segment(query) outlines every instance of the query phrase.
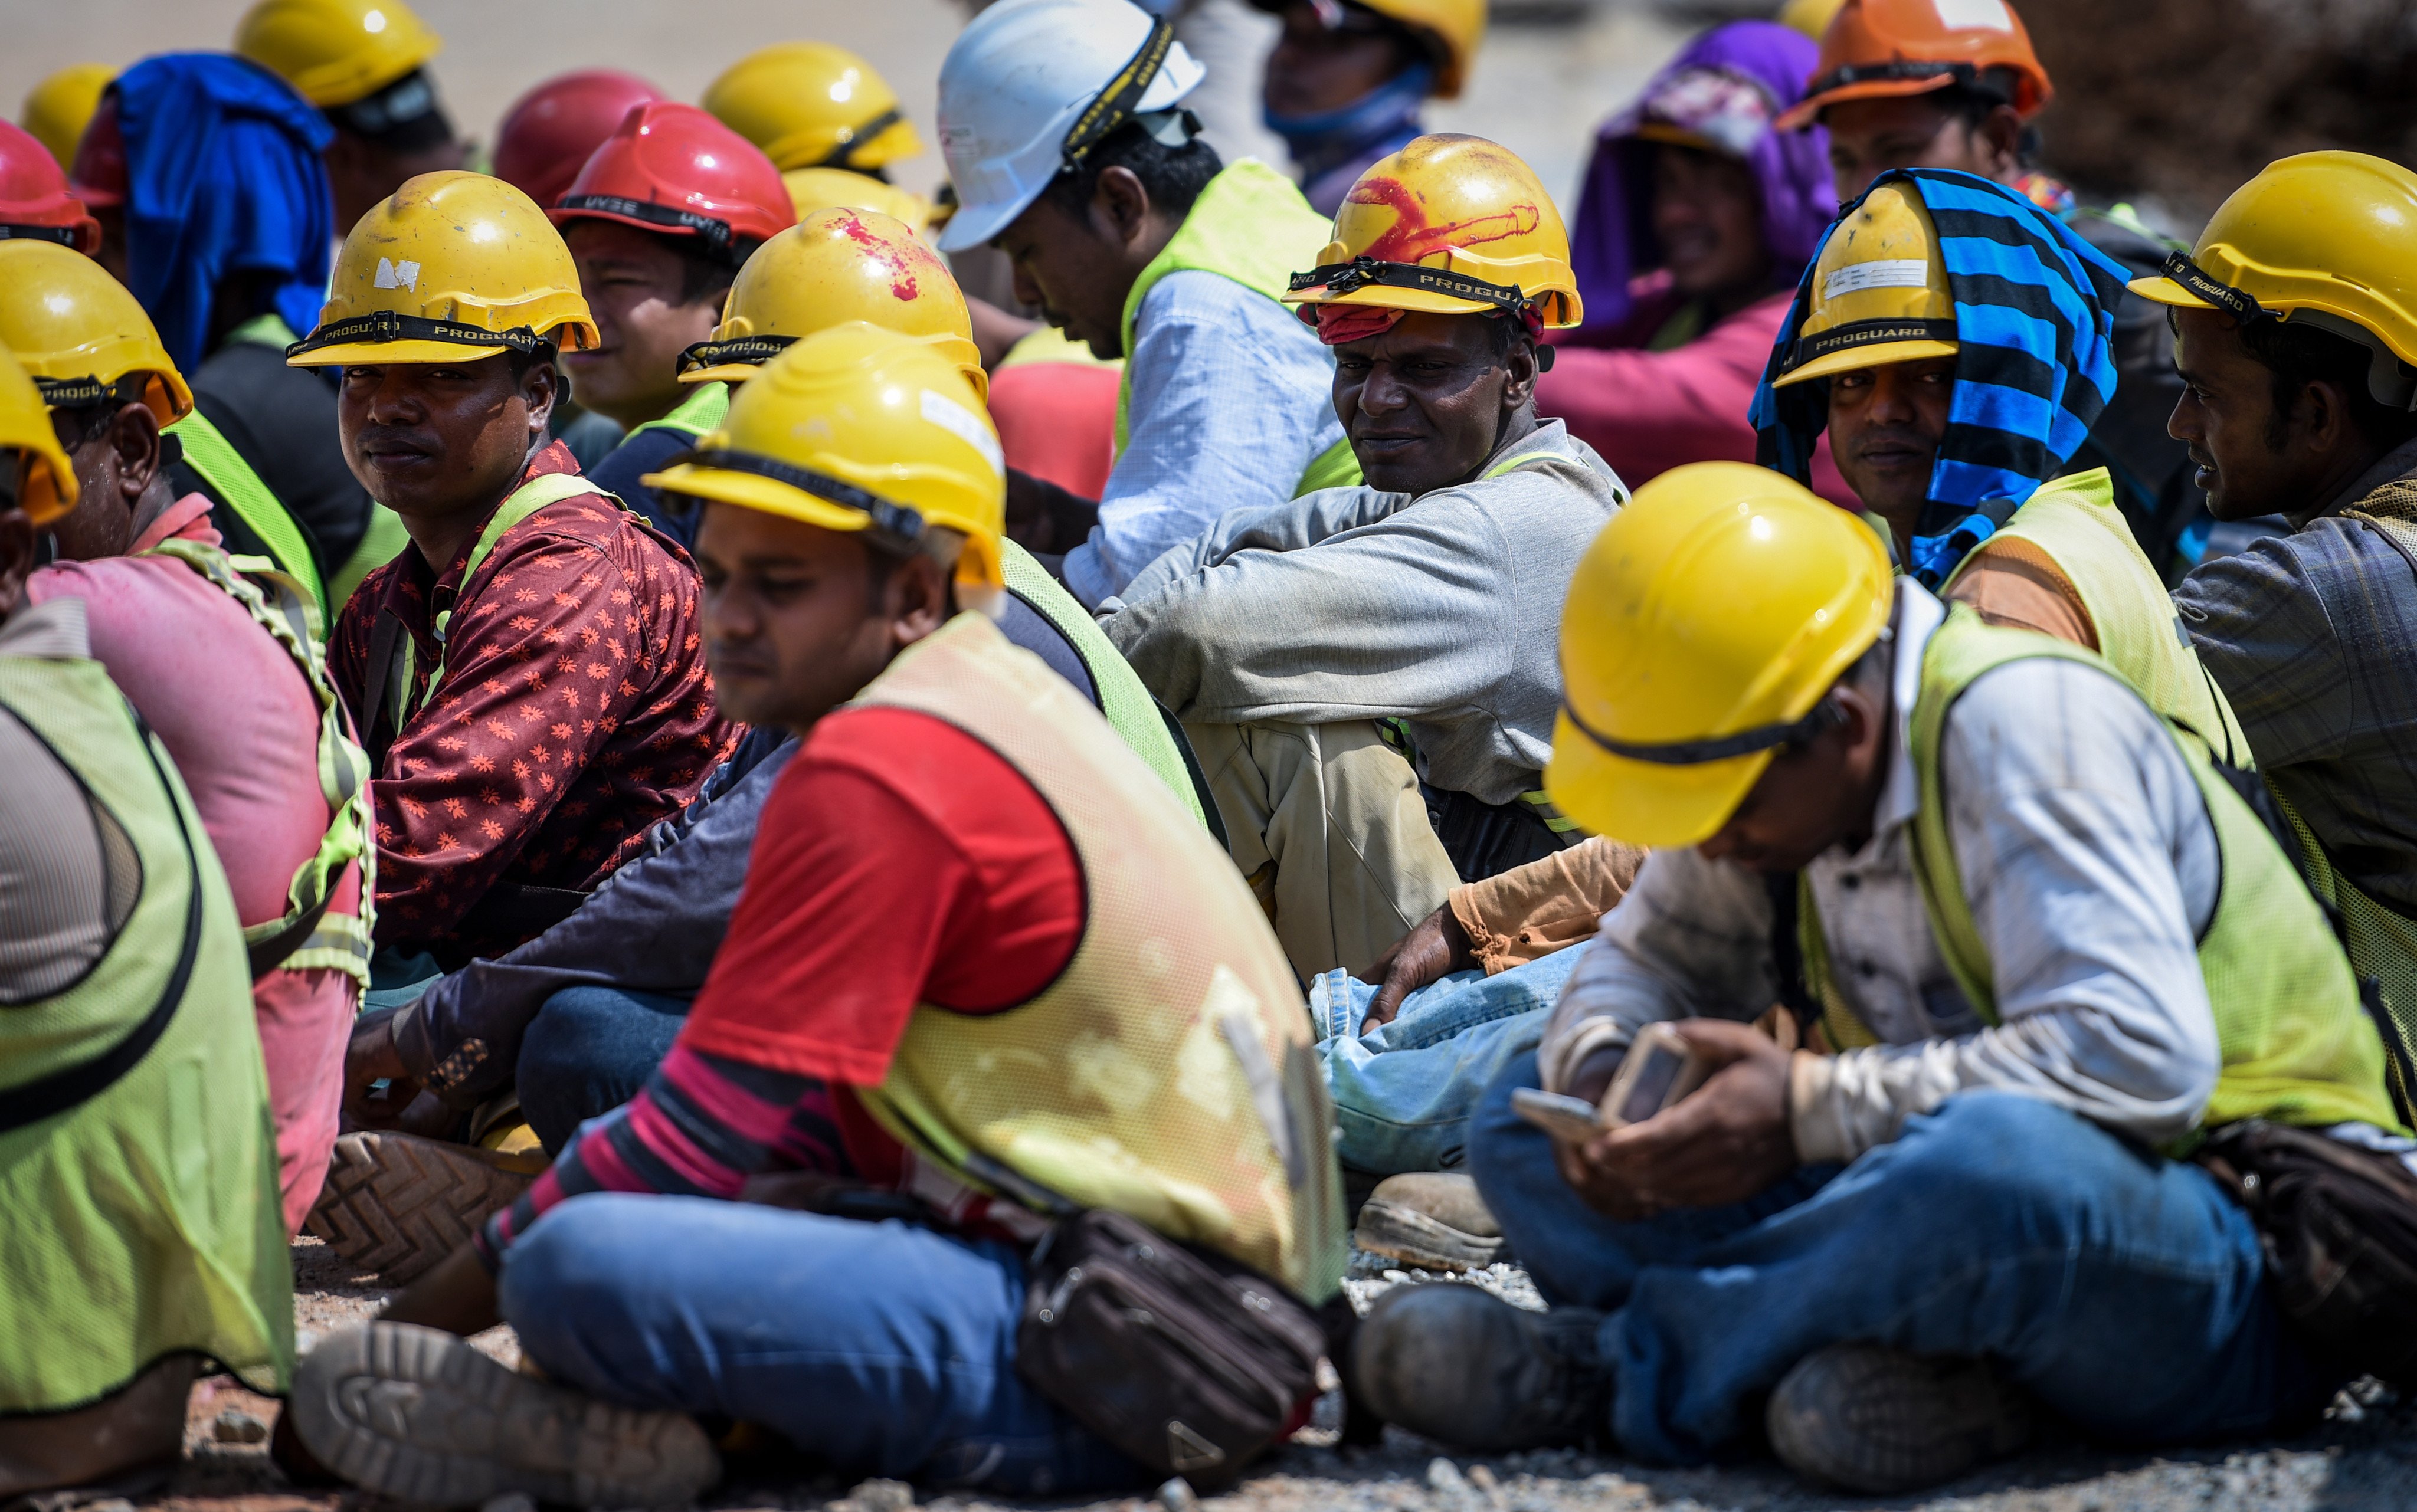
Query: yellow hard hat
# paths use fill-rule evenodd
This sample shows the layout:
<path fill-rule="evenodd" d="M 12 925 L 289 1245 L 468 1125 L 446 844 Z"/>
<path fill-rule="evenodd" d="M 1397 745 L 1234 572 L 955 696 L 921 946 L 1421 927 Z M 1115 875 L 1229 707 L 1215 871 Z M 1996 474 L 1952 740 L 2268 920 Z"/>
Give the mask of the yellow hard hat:
<path fill-rule="evenodd" d="M 152 322 L 133 295 L 90 258 L 57 244 L 29 240 L 0 241 L 0 341 L 35 383 L 47 404 L 61 408 L 112 401 L 146 403 L 163 427 L 190 414 L 194 405 L 189 387 L 162 345 Z"/>
<path fill-rule="evenodd" d="M 735 392 L 722 428 L 707 435 L 688 460 L 642 480 L 659 490 L 768 512 L 835 531 L 865 533 L 894 551 L 909 551 L 926 526 L 946 526 L 965 535 L 956 578 L 970 598 L 994 596 L 1004 585 L 999 550 L 1004 522 L 1005 464 L 996 434 L 978 397 L 950 361 L 922 341 L 861 322 L 851 322 L 816 332 L 789 346 Z"/>
<path fill-rule="evenodd" d="M 788 171 L 782 174 L 796 216 L 801 220 L 813 212 L 835 207 L 875 211 L 898 220 L 920 232 L 931 223 L 932 204 L 928 199 L 864 174 L 836 168 L 810 168 Z"/>
<path fill-rule="evenodd" d="M 1681 466 L 1647 482 L 1600 533 L 1577 567 L 1563 611 L 1560 645 L 1564 694 L 1544 785 L 1552 803 L 1584 829 L 1634 844 L 1679 847 L 1708 839 L 1726 823 L 1781 747 L 1818 733 L 1808 718 L 1841 674 L 1877 640 L 1891 613 L 1893 591 L 1888 554 L 1870 528 L 1781 474 L 1748 464 L 1717 461 Z"/>
<path fill-rule="evenodd" d="M 399 0 L 258 0 L 238 23 L 235 52 L 287 80 L 312 104 L 324 108 L 348 104 L 366 98 L 422 66 L 441 49 L 442 40 Z"/>
<path fill-rule="evenodd" d="M 817 42 L 785 42 L 760 49 L 731 67 L 708 86 L 700 103 L 713 115 L 757 145 L 783 171 L 829 166 L 865 171 L 921 153 L 924 145 L 888 82 L 859 56 L 844 48 Z"/>
<path fill-rule="evenodd" d="M 1443 313 L 1481 313 L 1533 306 L 1546 326 L 1577 326 L 1583 318 L 1563 220 L 1533 171 L 1511 151 L 1483 138 L 1430 133 L 1370 166 L 1354 184 L 1335 220 L 1335 238 L 1321 253 L 1317 269 L 1295 275 L 1284 301 L 1300 306 L 1353 305 Z"/>
<path fill-rule="evenodd" d="M 1853 211 L 1832 226 L 1816 259 L 1808 313 L 1773 385 L 1780 386 L 1855 370 L 1955 355 L 1958 350 L 1954 308 L 1931 216 L 1917 195 L 1903 183 L 1890 183 L 1872 189 Z"/>
<path fill-rule="evenodd" d="M 2417 172 L 2379 158 L 2343 150 L 2299 154 L 2273 163 L 2224 201 L 2190 252 L 2169 256 L 2163 274 L 2133 280 L 2128 287 L 2151 301 L 2178 307 L 2222 310 L 2244 321 L 2265 312 L 2342 335 L 2379 354 L 2369 383 L 2379 401 L 2409 407 L 2407 379 L 2389 372 L 2383 355 L 2417 364 Z"/>
<path fill-rule="evenodd" d="M 38 83 L 24 98 L 19 125 L 38 139 L 65 171 L 71 167 L 81 135 L 98 108 L 102 93 L 115 77 L 115 70 L 101 64 L 75 64 L 52 73 Z"/>
<path fill-rule="evenodd" d="M 473 361 L 510 349 L 529 352 L 547 340 L 567 350 L 589 350 L 600 344 L 570 253 L 546 215 L 521 190 L 499 179 L 469 172 L 449 171 L 416 175 L 359 219 L 338 255 L 318 325 L 286 353 L 289 366 Z"/>
<path fill-rule="evenodd" d="M 945 263 L 904 223 L 875 211 L 836 208 L 819 210 L 765 242 L 741 268 L 727 296 L 722 323 L 706 341 L 689 347 L 681 355 L 681 382 L 746 381 L 789 343 L 830 326 L 857 320 L 907 336 L 931 347 L 957 369 L 980 401 L 987 401 L 988 381 L 973 339 L 967 306 Z"/>
<path fill-rule="evenodd" d="M 1359 0 L 1366 8 L 1395 21 L 1425 36 L 1437 53 L 1435 95 L 1447 99 L 1459 98 L 1466 82 L 1468 66 L 1482 38 L 1487 20 L 1486 0 Z"/>
<path fill-rule="evenodd" d="M 1829 25 L 1845 4 L 1845 0 L 1786 0 L 1775 20 L 1818 43 Z"/>
<path fill-rule="evenodd" d="M 70 461 L 59 442 L 48 408 L 31 378 L 7 351 L 0 349 L 0 447 L 29 455 L 29 464 L 20 470 L 17 502 L 36 526 L 46 525 L 68 512 L 78 501 L 79 488 Z"/>

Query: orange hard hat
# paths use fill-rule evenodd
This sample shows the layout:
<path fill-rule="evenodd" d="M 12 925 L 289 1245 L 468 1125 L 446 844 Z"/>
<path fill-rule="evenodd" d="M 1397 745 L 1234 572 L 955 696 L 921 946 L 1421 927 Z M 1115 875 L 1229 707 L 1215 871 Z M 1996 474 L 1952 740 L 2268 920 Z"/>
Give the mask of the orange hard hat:
<path fill-rule="evenodd" d="M 1847 0 L 1822 35 L 1817 61 L 1804 98 L 1779 117 L 1779 129 L 1794 130 L 1814 125 L 1826 107 L 1852 99 L 1914 96 L 1955 84 L 1973 84 L 1998 69 L 2012 77 L 2011 105 L 2025 121 L 2052 98 L 2053 88 L 2020 19 L 2007 0 Z"/>
<path fill-rule="evenodd" d="M 100 236 L 99 224 L 73 194 L 55 159 L 35 135 L 8 123 L 0 121 L 0 239 L 30 239 L 54 241 L 88 255 L 99 250 Z"/>

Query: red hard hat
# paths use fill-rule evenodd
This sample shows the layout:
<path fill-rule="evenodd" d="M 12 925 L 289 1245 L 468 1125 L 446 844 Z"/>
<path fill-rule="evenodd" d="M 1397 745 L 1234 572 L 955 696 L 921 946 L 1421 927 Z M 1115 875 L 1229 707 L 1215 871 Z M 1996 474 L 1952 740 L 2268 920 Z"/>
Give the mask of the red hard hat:
<path fill-rule="evenodd" d="M 0 238 L 53 240 L 90 255 L 99 249 L 100 234 L 99 223 L 72 193 L 54 158 L 36 137 L 13 125 L 0 120 Z"/>
<path fill-rule="evenodd" d="M 114 207 L 124 204 L 129 194 L 129 175 L 115 89 L 105 92 L 80 141 L 68 176 L 71 189 L 89 208 Z"/>
<path fill-rule="evenodd" d="M 550 207 L 567 190 L 586 160 L 612 134 L 632 107 L 662 99 L 661 90 L 634 75 L 607 68 L 566 73 L 532 87 L 515 101 L 501 122 L 493 159 L 494 174 L 518 187 L 541 207 Z"/>
<path fill-rule="evenodd" d="M 605 219 L 663 234 L 698 236 L 716 251 L 726 253 L 737 239 L 762 241 L 795 223 L 795 211 L 780 173 L 761 150 L 700 108 L 681 103 L 659 101 L 632 107 L 611 136 L 587 160 L 549 215 L 558 227 L 580 218 Z"/>

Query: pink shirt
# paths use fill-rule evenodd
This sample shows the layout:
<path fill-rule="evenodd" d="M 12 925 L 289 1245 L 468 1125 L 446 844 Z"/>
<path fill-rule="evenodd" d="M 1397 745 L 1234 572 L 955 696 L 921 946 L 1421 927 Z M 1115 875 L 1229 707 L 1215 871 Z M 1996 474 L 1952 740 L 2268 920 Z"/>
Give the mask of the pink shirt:
<path fill-rule="evenodd" d="M 317 772 L 318 710 L 306 678 L 286 651 L 229 597 L 180 560 L 130 555 L 96 561 L 54 563 L 31 574 L 26 594 L 34 605 L 65 596 L 84 598 L 92 653 L 169 750 L 188 787 L 230 883 L 240 920 L 247 927 L 281 917 L 294 873 L 316 850 L 331 818 Z M 219 546 L 221 538 L 207 522 L 208 499 L 193 493 L 173 505 L 129 549 L 138 553 L 173 537 Z M 357 888 L 347 885 L 336 902 L 350 907 Z"/>

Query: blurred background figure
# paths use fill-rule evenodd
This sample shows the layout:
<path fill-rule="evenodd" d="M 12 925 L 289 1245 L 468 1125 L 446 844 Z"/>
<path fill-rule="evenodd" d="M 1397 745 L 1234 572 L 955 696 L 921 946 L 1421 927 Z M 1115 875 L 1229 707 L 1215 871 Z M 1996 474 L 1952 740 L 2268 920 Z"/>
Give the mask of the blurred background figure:
<path fill-rule="evenodd" d="M 99 234 L 99 247 L 92 253 L 114 277 L 127 280 L 124 207 L 129 181 L 124 144 L 114 94 L 105 91 L 84 132 L 69 165 L 68 189 L 95 219 Z"/>
<path fill-rule="evenodd" d="M 77 145 L 115 70 L 101 64 L 85 63 L 68 66 L 48 75 L 24 97 L 19 123 L 49 151 L 64 173 L 71 164 Z"/>
<path fill-rule="evenodd" d="M 0 122 L 0 240 L 32 239 L 56 242 L 91 256 L 99 250 L 101 234 L 99 222 L 70 190 L 65 172 L 45 144 L 23 129 Z"/>
<path fill-rule="evenodd" d="M 1800 32 L 1772 23 L 1747 21 L 1718 27 L 1689 44 L 1599 136 L 1573 226 L 1573 258 L 1589 321 L 1558 347 L 1555 366 L 1539 381 L 1539 413 L 1560 417 L 1634 486 L 1688 461 L 1754 460 L 1755 433 L 1745 416 L 1799 278 L 1836 209 L 1821 135 L 1780 131 L 1774 123 L 1800 98 L 1817 50 Z M 1817 461 L 1812 486 L 1837 503 L 1853 501 L 1824 450 Z"/>
<path fill-rule="evenodd" d="M 1264 66 L 1264 124 L 1284 140 L 1312 206 L 1330 218 L 1362 171 L 1425 132 L 1421 114 L 1428 98 L 1458 98 L 1486 23 L 1487 0 L 1252 0 L 1255 8 L 1279 17 L 1283 29 Z"/>
<path fill-rule="evenodd" d="M 464 166 L 468 146 L 458 140 L 423 66 L 442 48 L 441 38 L 398 0 L 259 0 L 243 17 L 235 38 L 235 52 L 282 77 L 323 113 L 333 132 L 323 147 L 334 200 L 334 234 L 341 235 L 372 207 L 413 175 Z"/>
<path fill-rule="evenodd" d="M 820 42 L 796 41 L 762 48 L 731 67 L 708 86 L 700 101 L 705 109 L 763 151 L 785 177 L 797 216 L 833 206 L 876 210 L 921 230 L 930 217 L 931 201 L 892 184 L 888 165 L 921 154 L 925 145 L 891 86 L 868 62 L 847 49 Z"/>
<path fill-rule="evenodd" d="M 501 119 L 493 154 L 492 172 L 526 193 L 540 207 L 550 208 L 569 189 L 590 156 L 610 138 L 632 108 L 668 98 L 651 83 L 634 74 L 610 69 L 588 69 L 563 74 L 540 83 L 518 98 Z M 624 431 L 617 422 L 578 403 L 575 397 L 556 402 L 551 420 L 552 435 L 569 446 L 583 469 L 591 468 L 617 445 Z"/>

